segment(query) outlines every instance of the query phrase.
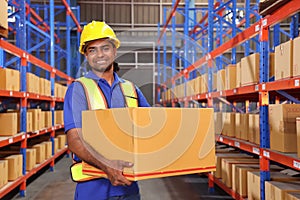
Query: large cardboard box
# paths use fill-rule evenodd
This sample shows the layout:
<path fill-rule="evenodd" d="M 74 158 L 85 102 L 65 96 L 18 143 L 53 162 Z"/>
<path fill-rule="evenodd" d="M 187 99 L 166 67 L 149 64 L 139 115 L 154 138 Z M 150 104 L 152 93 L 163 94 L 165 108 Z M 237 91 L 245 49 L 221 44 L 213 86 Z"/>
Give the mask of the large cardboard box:
<path fill-rule="evenodd" d="M 50 80 L 45 79 L 44 81 L 45 83 L 44 82 L 45 87 L 44 91 L 45 89 L 45 95 L 47 96 L 51 96 L 51 84 Z"/>
<path fill-rule="evenodd" d="M 98 152 L 108 159 L 128 161 L 134 163 L 133 168 L 128 169 L 124 169 L 124 175 L 131 180 L 136 180 L 194 173 L 211 171 L 215 171 L 215 145 L 214 132 L 213 109 L 207 108 L 203 109 L 197 108 L 116 108 L 91 111 L 83 111 L 83 116 L 82 131 L 84 140 Z M 84 165 L 82 170 L 86 174 L 103 176 L 103 172 L 91 167 Z"/>
<path fill-rule="evenodd" d="M 195 80 L 194 89 L 196 94 L 200 94 L 201 92 L 201 84 L 200 86 L 201 82 L 201 76 L 199 76 L 195 78 Z"/>
<path fill-rule="evenodd" d="M 201 93 L 207 93 L 208 91 L 208 84 L 207 80 L 208 82 L 208 77 L 207 73 L 203 74 L 201 76 L 201 85 L 200 83 L 201 89 Z"/>
<path fill-rule="evenodd" d="M 58 149 L 62 149 L 65 148 L 66 144 L 66 135 L 58 135 L 57 137 L 59 142 L 58 143 Z"/>
<path fill-rule="evenodd" d="M 20 73 L 19 71 L 7 68 L 4 68 L 6 69 L 0 67 L 0 90 L 21 91 L 20 90 Z"/>
<path fill-rule="evenodd" d="M 55 155 L 58 151 L 59 139 L 58 138 L 54 138 L 54 153 Z"/>
<path fill-rule="evenodd" d="M 235 116 L 235 125 L 236 123 L 235 130 L 235 137 L 240 139 L 247 140 L 248 140 L 249 121 L 249 114 L 245 113 L 236 113 Z"/>
<path fill-rule="evenodd" d="M 8 182 L 8 161 L 6 160 L 0 160 L 0 188 L 7 184 Z"/>
<path fill-rule="evenodd" d="M 11 113 L 0 113 L 0 136 L 12 136 L 18 133 L 18 127 L 16 122 L 18 121 L 17 117 L 17 113 L 15 112 Z"/>
<path fill-rule="evenodd" d="M 217 153 L 216 156 L 216 171 L 213 173 L 216 178 L 221 178 L 222 176 L 222 160 L 226 158 L 253 158 L 250 156 L 245 154 L 235 153 Z"/>
<path fill-rule="evenodd" d="M 260 192 L 257 191 L 260 191 L 260 172 L 250 171 L 249 170 L 247 174 L 248 188 L 248 199 L 251 200 L 260 200 Z M 284 182 L 299 181 L 300 179 L 300 177 L 292 177 L 283 173 L 276 171 L 271 171 L 270 173 L 271 181 L 286 181 Z M 267 188 L 265 191 L 266 195 L 267 193 Z M 266 197 L 265 199 L 271 199 Z M 270 169 L 272 169 L 271 167 Z"/>
<path fill-rule="evenodd" d="M 42 111 L 44 112 L 45 122 L 45 127 L 47 128 L 52 127 L 52 112 L 50 111 Z"/>
<path fill-rule="evenodd" d="M 40 164 L 41 163 L 45 160 L 45 144 L 41 143 L 42 144 L 37 144 L 31 147 L 35 149 L 36 149 L 36 163 Z"/>
<path fill-rule="evenodd" d="M 260 143 L 260 130 L 259 125 L 260 127 L 259 122 L 259 114 L 249 114 L 249 121 L 248 138 L 249 142 L 251 142 L 259 145 Z"/>
<path fill-rule="evenodd" d="M 63 110 L 55 110 L 54 114 L 55 114 L 54 124 L 64 124 Z"/>
<path fill-rule="evenodd" d="M 39 94 L 40 92 L 40 82 L 39 77 L 34 74 L 28 72 L 26 75 L 27 79 L 27 91 L 31 93 Z"/>
<path fill-rule="evenodd" d="M 300 191 L 294 192 L 296 191 L 292 192 L 287 192 L 286 196 L 286 200 L 300 200 Z"/>
<path fill-rule="evenodd" d="M 222 70 L 217 71 L 217 91 L 221 91 L 225 89 L 225 69 L 220 69 Z"/>
<path fill-rule="evenodd" d="M 294 39 L 293 44 L 293 76 L 295 77 L 300 76 L 300 57 L 298 52 L 300 51 L 300 37 L 298 37 Z"/>
<path fill-rule="evenodd" d="M 44 78 L 39 78 L 39 89 L 40 87 L 39 94 L 41 95 L 45 95 L 45 83 Z"/>
<path fill-rule="evenodd" d="M 26 131 L 28 132 L 32 132 L 33 130 L 32 126 L 33 122 L 32 119 L 33 121 L 32 117 L 32 113 L 31 112 L 27 112 L 26 115 L 27 116 L 26 123 Z M 17 127 L 18 132 L 21 132 L 20 123 L 20 118 L 21 120 L 20 116 L 20 112 L 16 113 L 18 114 L 17 119 L 17 123 L 18 129 Z"/>
<path fill-rule="evenodd" d="M 297 154 L 299 158 L 300 156 L 300 117 L 297 117 L 296 120 L 296 124 L 297 138 Z"/>
<path fill-rule="evenodd" d="M 45 145 L 45 159 L 47 159 L 51 158 L 52 154 L 52 142 L 50 141 L 46 141 L 41 143 Z"/>
<path fill-rule="evenodd" d="M 1 0 L 0 3 L 0 35 L 4 37 L 8 37 L 8 5 L 7 0 Z"/>
<path fill-rule="evenodd" d="M 21 176 L 22 176 L 22 169 L 23 161 L 21 153 L 16 155 L 12 155 L 4 158 L 8 161 L 8 181 L 12 181 L 16 179 Z"/>
<path fill-rule="evenodd" d="M 270 181 L 266 181 L 265 184 L 265 199 L 272 200 L 287 200 L 287 193 L 289 192 L 300 191 L 300 182 L 289 182 L 291 181 L 286 182 Z"/>
<path fill-rule="evenodd" d="M 32 170 L 35 166 L 36 162 L 36 149 L 27 148 L 26 151 L 26 170 L 28 171 Z"/>
<path fill-rule="evenodd" d="M 290 40 L 286 42 L 279 45 L 275 47 L 275 80 L 278 80 L 288 78 L 293 76 L 293 57 L 292 59 L 293 53 L 293 40 Z"/>
<path fill-rule="evenodd" d="M 35 131 L 39 130 L 43 127 L 41 127 L 41 122 L 39 122 L 43 119 L 42 115 L 41 111 L 42 113 L 41 109 L 28 109 L 27 112 L 32 113 L 32 130 Z"/>
<path fill-rule="evenodd" d="M 252 163 L 258 164 L 259 162 L 259 160 L 258 159 L 248 158 L 224 158 L 226 159 L 222 159 L 222 181 L 227 187 L 231 188 L 232 186 L 232 178 L 233 180 L 232 171 L 232 165 L 235 164 L 239 163 L 240 164 L 254 164 Z"/>
<path fill-rule="evenodd" d="M 300 105 L 298 104 L 272 104 L 274 105 L 269 105 L 269 113 L 270 135 L 270 147 L 272 150 L 276 150 L 282 152 L 297 152 L 297 144 L 296 121 L 296 117 L 300 117 Z"/>
<path fill-rule="evenodd" d="M 225 90 L 227 90 L 236 88 L 236 73 L 237 75 L 236 69 L 237 69 L 236 65 L 228 65 L 225 69 Z"/>
<path fill-rule="evenodd" d="M 235 137 L 235 114 L 237 113 L 229 112 L 224 112 L 223 115 L 224 116 L 223 121 L 224 119 L 223 126 L 223 135 L 229 136 L 231 137 Z"/>
<path fill-rule="evenodd" d="M 221 134 L 223 129 L 223 113 L 221 112 L 215 112 L 214 115 L 214 119 L 215 133 L 217 134 Z"/>
<path fill-rule="evenodd" d="M 255 53 L 241 59 L 241 86 L 245 86 L 255 84 L 259 82 L 259 54 L 257 53 Z"/>
<path fill-rule="evenodd" d="M 236 88 L 241 87 L 241 62 L 238 62 L 236 65 Z"/>

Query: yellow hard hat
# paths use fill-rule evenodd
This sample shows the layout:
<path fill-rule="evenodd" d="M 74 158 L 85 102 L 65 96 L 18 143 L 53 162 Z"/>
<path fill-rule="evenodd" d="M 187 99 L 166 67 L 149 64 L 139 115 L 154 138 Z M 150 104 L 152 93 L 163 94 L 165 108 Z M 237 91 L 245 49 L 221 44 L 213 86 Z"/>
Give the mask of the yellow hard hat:
<path fill-rule="evenodd" d="M 94 21 L 93 21 L 85 26 L 84 26 L 83 30 L 81 34 L 80 42 L 79 51 L 81 54 L 84 54 L 84 47 L 86 43 L 86 42 L 95 40 L 99 39 L 108 38 L 114 41 L 115 47 L 118 48 L 119 48 L 120 44 L 120 42 L 117 38 L 112 28 L 104 22 Z"/>

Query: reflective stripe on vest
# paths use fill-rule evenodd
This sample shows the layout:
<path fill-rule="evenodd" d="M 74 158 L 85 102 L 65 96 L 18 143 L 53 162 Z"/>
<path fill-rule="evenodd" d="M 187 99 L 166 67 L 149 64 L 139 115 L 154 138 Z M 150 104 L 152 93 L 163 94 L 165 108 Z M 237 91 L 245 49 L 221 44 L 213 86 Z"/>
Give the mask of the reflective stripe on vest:
<path fill-rule="evenodd" d="M 96 81 L 93 80 L 88 78 L 82 77 L 76 80 L 76 81 L 80 82 L 82 85 L 84 89 L 87 100 L 89 110 L 104 109 L 108 108 L 106 100 L 102 91 L 99 87 Z M 125 80 L 123 81 L 125 82 L 120 82 L 120 87 L 124 97 L 125 101 L 126 107 L 138 107 L 138 98 L 134 84 L 129 81 Z M 70 171 L 72 180 L 76 182 L 81 182 L 96 179 L 100 178 L 99 177 L 84 175 L 82 172 L 82 164 L 81 162 L 79 163 L 75 163 L 71 166 L 71 170 Z"/>

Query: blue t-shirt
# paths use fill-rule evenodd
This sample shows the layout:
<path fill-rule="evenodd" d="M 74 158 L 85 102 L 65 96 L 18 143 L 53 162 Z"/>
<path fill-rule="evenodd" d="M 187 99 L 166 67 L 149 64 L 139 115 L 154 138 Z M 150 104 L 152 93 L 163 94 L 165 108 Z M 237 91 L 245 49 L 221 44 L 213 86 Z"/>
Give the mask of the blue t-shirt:
<path fill-rule="evenodd" d="M 133 182 L 130 186 L 113 186 L 108 179 L 103 178 L 80 183 L 77 184 L 75 195 L 75 199 L 106 199 L 112 196 L 120 196 L 124 195 L 137 194 L 139 190 L 137 182 Z M 73 82 L 69 87 L 66 93 L 64 103 L 64 120 L 65 132 L 71 129 L 76 128 L 82 128 L 82 121 L 81 123 L 82 116 L 81 114 L 83 110 L 88 110 L 88 105 L 86 99 L 84 90 L 82 86 L 79 82 Z M 116 73 L 114 73 L 114 81 L 111 87 L 106 80 L 98 77 L 90 70 L 85 77 L 93 79 L 97 81 L 98 85 L 101 89 L 106 99 L 109 108 L 116 108 L 125 107 L 125 101 L 119 83 L 125 80 L 120 79 Z M 138 97 L 138 101 L 139 107 L 148 107 L 150 106 L 146 99 L 140 90 L 136 87 Z M 79 160 L 79 159 L 75 157 L 75 160 Z"/>

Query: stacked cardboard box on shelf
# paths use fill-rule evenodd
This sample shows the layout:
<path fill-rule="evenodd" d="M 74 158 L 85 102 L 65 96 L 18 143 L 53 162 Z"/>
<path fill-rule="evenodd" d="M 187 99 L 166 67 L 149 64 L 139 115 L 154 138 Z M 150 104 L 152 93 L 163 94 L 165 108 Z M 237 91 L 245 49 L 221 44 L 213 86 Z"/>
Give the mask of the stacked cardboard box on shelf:
<path fill-rule="evenodd" d="M 289 180 L 284 182 L 280 181 L 266 181 L 265 184 L 265 198 L 267 199 L 286 200 L 287 200 L 288 191 L 289 192 L 300 192 L 300 180 L 296 181 Z"/>
<path fill-rule="evenodd" d="M 249 121 L 248 138 L 249 142 L 251 142 L 259 145 L 260 143 L 260 135 L 259 114 L 249 114 Z"/>
<path fill-rule="evenodd" d="M 235 113 L 231 112 L 224 112 L 223 115 L 224 116 L 223 121 L 224 119 L 223 126 L 223 135 L 229 136 L 231 137 L 235 137 Z"/>
<path fill-rule="evenodd" d="M 297 138 L 297 155 L 300 159 L 300 117 L 297 117 L 296 120 L 296 124 Z"/>
<path fill-rule="evenodd" d="M 16 122 L 18 122 L 18 117 L 16 112 L 11 112 L 13 113 L 0 113 L 0 125 L 1 123 L 0 130 L 0 136 L 12 136 L 18 133 L 18 126 Z"/>
<path fill-rule="evenodd" d="M 293 63 L 292 61 L 293 65 L 293 76 L 295 77 L 299 77 L 300 75 L 300 59 L 299 55 L 300 47 L 300 37 L 298 37 L 293 40 Z"/>
<path fill-rule="evenodd" d="M 39 144 L 34 145 L 30 148 L 32 148 L 36 150 L 36 163 L 40 164 L 41 163 L 45 160 L 45 144 L 41 143 Z"/>
<path fill-rule="evenodd" d="M 236 83 L 237 79 L 236 77 L 237 71 L 236 73 L 237 68 L 236 65 L 228 65 L 225 69 L 225 90 L 234 89 L 236 87 Z"/>
<path fill-rule="evenodd" d="M 27 91 L 31 93 L 40 94 L 40 84 L 39 77 L 34 74 L 28 72 L 26 75 L 27 81 L 26 79 L 27 87 Z"/>
<path fill-rule="evenodd" d="M 0 38 L 1 36 L 4 37 L 8 37 L 8 11 L 7 13 L 8 7 L 8 2 L 7 0 L 3 0 L 1 1 L 0 2 Z"/>
<path fill-rule="evenodd" d="M 18 91 L 20 90 L 20 72 L 17 70 L 6 68 L 1 68 L 0 66 L 0 90 Z"/>
<path fill-rule="evenodd" d="M 216 76 L 217 80 L 217 91 L 221 91 L 225 89 L 225 81 L 226 83 L 225 76 L 225 69 L 220 69 L 222 70 L 217 71 L 217 78 Z"/>
<path fill-rule="evenodd" d="M 275 80 L 285 79 L 293 76 L 293 57 L 292 59 L 293 53 L 293 40 L 290 40 L 286 42 L 279 45 L 275 47 Z"/>
<path fill-rule="evenodd" d="M 57 136 L 58 140 L 58 149 L 62 149 L 65 148 L 66 144 L 66 135 L 65 134 L 63 135 L 59 135 Z"/>
<path fill-rule="evenodd" d="M 41 143 L 45 146 L 45 159 L 47 159 L 51 158 L 52 154 L 52 142 L 50 141 L 45 141 Z"/>
<path fill-rule="evenodd" d="M 32 170 L 35 166 L 36 162 L 36 149 L 32 148 L 27 148 L 26 151 L 26 170 L 28 171 Z"/>
<path fill-rule="evenodd" d="M 271 104 L 273 105 L 269 105 L 269 113 L 270 135 L 270 147 L 272 150 L 276 150 L 282 152 L 297 152 L 297 143 L 296 122 L 296 118 L 300 116 L 300 105 L 298 104 Z"/>
<path fill-rule="evenodd" d="M 8 182 L 8 161 L 6 160 L 0 160 L 0 188 L 7 184 Z"/>
<path fill-rule="evenodd" d="M 16 154 L 18 155 L 13 155 L 3 158 L 8 161 L 8 181 L 12 181 L 23 175 L 22 174 L 23 158 L 21 154 Z"/>
<path fill-rule="evenodd" d="M 63 110 L 56 110 L 54 114 L 55 114 L 54 124 L 64 124 Z"/>

